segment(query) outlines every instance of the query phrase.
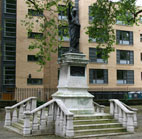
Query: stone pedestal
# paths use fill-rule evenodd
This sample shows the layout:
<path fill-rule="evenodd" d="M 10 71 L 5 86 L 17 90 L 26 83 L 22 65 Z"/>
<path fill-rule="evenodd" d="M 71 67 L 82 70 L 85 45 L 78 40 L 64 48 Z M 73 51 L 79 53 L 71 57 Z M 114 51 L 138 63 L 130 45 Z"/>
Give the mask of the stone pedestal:
<path fill-rule="evenodd" d="M 54 94 L 52 95 L 53 99 L 59 99 L 63 101 L 65 105 L 69 110 L 75 114 L 93 114 L 94 112 L 93 99 L 93 95 L 92 95 L 87 91 L 88 87 L 87 83 L 86 66 L 88 62 L 88 60 L 86 59 L 84 54 L 78 53 L 67 53 L 63 55 L 62 58 L 58 60 L 58 61 L 60 65 L 60 73 L 58 87 L 58 91 Z"/>

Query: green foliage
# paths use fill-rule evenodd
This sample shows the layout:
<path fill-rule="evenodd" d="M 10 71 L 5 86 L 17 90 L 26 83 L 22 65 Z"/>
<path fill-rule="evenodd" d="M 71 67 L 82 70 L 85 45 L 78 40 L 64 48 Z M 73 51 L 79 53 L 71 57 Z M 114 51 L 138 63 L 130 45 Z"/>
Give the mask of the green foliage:
<path fill-rule="evenodd" d="M 59 26 L 66 26 L 67 24 L 67 22 L 58 20 L 58 15 L 59 11 L 63 11 L 65 12 L 67 11 L 67 7 L 68 1 L 58 0 L 41 0 L 43 1 L 37 0 L 25 0 L 26 4 L 28 5 L 28 9 L 31 9 L 37 11 L 37 13 L 41 13 L 41 11 L 43 11 L 43 15 L 41 16 L 32 16 L 31 10 L 28 14 L 27 14 L 24 20 L 22 20 L 22 24 L 25 26 L 28 33 L 33 32 L 34 28 L 35 30 L 35 25 L 38 24 L 39 26 L 38 33 L 43 33 L 42 37 L 41 35 L 36 35 L 33 40 L 29 46 L 29 50 L 38 49 L 38 51 L 36 55 L 38 57 L 40 57 L 38 63 L 41 67 L 46 64 L 46 61 L 49 61 L 51 58 L 51 53 L 53 53 L 57 52 L 58 48 L 61 44 L 61 43 L 62 42 L 58 41 L 58 32 Z M 58 6 L 61 2 L 66 6 L 62 8 Z M 61 37 L 60 41 L 61 40 L 63 39 L 63 36 L 59 36 Z M 37 33 L 37 29 L 36 27 L 36 31 Z M 36 14 L 34 13 L 33 13 L 34 15 Z"/>
<path fill-rule="evenodd" d="M 113 48 L 116 39 L 115 36 L 115 31 L 113 27 L 116 23 L 116 20 L 122 21 L 127 25 L 131 25 L 136 24 L 137 26 L 140 16 L 141 15 L 139 15 L 142 11 L 136 7 L 136 0 L 121 0 L 117 2 L 113 2 L 110 0 L 97 0 L 96 3 L 93 3 L 90 8 L 90 16 L 93 17 L 91 22 L 90 23 L 89 27 L 87 27 L 87 32 L 86 32 L 89 36 L 91 38 L 96 38 L 97 48 L 105 48 L 101 50 L 105 51 L 103 53 L 103 58 L 106 59 L 109 57 L 110 52 L 114 51 L 114 46 Z M 92 39 L 88 40 L 91 41 L 91 40 Z"/>
<path fill-rule="evenodd" d="M 47 102 L 41 101 L 38 100 L 37 103 L 37 107 L 38 107 L 44 104 L 45 103 Z"/>

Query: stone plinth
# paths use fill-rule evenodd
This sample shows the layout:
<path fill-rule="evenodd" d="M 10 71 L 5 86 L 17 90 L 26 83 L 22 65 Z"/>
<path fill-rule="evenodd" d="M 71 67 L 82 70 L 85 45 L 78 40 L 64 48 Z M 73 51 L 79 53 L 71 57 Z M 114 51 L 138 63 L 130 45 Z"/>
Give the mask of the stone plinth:
<path fill-rule="evenodd" d="M 86 66 L 88 64 L 88 60 L 86 59 L 84 54 L 78 53 L 66 53 L 68 54 L 64 54 L 61 59 L 57 60 L 60 65 L 60 73 L 58 87 L 58 91 L 54 94 L 52 96 L 54 100 L 54 98 L 62 100 L 67 108 L 72 112 L 76 114 L 92 114 L 94 113 L 93 100 L 93 95 L 92 95 L 87 91 L 88 87 L 87 83 Z"/>

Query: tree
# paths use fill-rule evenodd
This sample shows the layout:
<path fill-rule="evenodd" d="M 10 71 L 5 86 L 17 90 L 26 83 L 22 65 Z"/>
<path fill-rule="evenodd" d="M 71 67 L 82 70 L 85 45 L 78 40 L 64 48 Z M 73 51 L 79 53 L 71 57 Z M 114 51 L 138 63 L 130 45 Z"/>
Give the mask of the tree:
<path fill-rule="evenodd" d="M 92 18 L 92 20 L 87 28 L 86 32 L 89 36 L 90 37 L 89 41 L 91 41 L 91 38 L 95 38 L 95 39 L 97 43 L 97 48 L 104 48 L 103 51 L 103 58 L 106 59 L 109 57 L 110 52 L 114 51 L 113 44 L 114 46 L 115 40 L 115 31 L 112 27 L 116 24 L 116 20 L 118 20 L 122 21 L 126 24 L 133 25 L 135 24 L 138 25 L 139 18 L 141 17 L 140 13 L 142 13 L 142 10 L 138 7 L 136 7 L 136 0 L 121 0 L 117 2 L 114 2 L 110 0 L 96 0 L 96 2 L 91 5 L 90 10 L 90 15 Z M 41 66 L 45 64 L 46 60 L 50 60 L 51 56 L 49 55 L 53 52 L 56 52 L 61 43 L 58 39 L 58 28 L 61 26 L 66 26 L 68 22 L 60 20 L 59 22 L 58 18 L 58 14 L 61 10 L 62 11 L 66 12 L 67 10 L 68 4 L 70 0 L 65 1 L 61 0 L 46 0 L 42 1 L 38 0 L 25 0 L 28 5 L 29 8 L 36 10 L 36 12 L 40 12 L 43 11 L 43 15 L 38 17 L 36 21 L 36 22 L 40 24 L 40 27 L 39 32 L 43 32 L 43 37 L 36 35 L 36 41 L 34 41 L 30 44 L 29 49 L 38 49 L 37 57 L 39 57 L 39 63 Z M 31 32 L 34 27 L 34 23 L 32 14 L 28 14 L 27 13 L 26 18 L 23 22 L 29 32 Z M 61 2 L 64 3 L 65 7 L 62 7 L 58 6 Z M 63 37 L 61 36 L 60 36 L 62 41 Z"/>
<path fill-rule="evenodd" d="M 22 24 L 27 27 L 26 28 L 26 29 L 30 37 L 31 32 L 33 31 L 34 27 L 35 24 L 39 24 L 39 28 L 38 30 L 39 34 L 36 34 L 32 37 L 36 38 L 31 43 L 29 46 L 29 50 L 38 49 L 38 53 L 36 55 L 38 58 L 38 64 L 42 65 L 41 66 L 45 65 L 46 61 L 51 59 L 51 53 L 53 53 L 57 52 L 58 47 L 60 47 L 61 41 L 58 41 L 58 36 L 59 30 L 58 32 L 59 27 L 68 25 L 66 24 L 68 23 L 60 20 L 58 20 L 58 13 L 61 11 L 67 11 L 66 6 L 67 8 L 68 1 L 56 0 L 25 0 L 26 4 L 27 4 L 29 9 L 30 9 L 24 20 L 22 20 Z M 62 2 L 65 6 L 66 5 L 65 7 L 61 7 L 57 6 Z M 63 38 L 62 34 L 60 37 L 60 40 L 64 39 Z M 34 16 L 32 15 L 36 15 L 36 17 Z"/>
<path fill-rule="evenodd" d="M 123 21 L 124 24 L 131 25 L 131 26 L 135 24 L 138 25 L 139 18 L 141 17 L 140 13 L 142 13 L 142 9 L 141 8 L 136 6 L 136 0 L 119 0 L 118 2 L 114 2 L 110 0 L 97 0 L 96 3 L 93 3 L 90 8 L 90 16 L 92 16 L 93 17 L 89 27 L 87 27 L 87 32 L 86 32 L 90 37 L 91 38 L 95 38 L 96 41 L 98 45 L 97 44 L 97 48 L 105 48 L 101 50 L 103 51 L 103 58 L 106 59 L 109 57 L 110 52 L 114 51 L 114 47 L 113 46 L 115 42 L 116 38 L 115 37 L 115 31 L 113 27 L 116 23 L 117 20 L 122 21 Z M 88 40 L 91 41 L 91 40 L 92 39 Z"/>

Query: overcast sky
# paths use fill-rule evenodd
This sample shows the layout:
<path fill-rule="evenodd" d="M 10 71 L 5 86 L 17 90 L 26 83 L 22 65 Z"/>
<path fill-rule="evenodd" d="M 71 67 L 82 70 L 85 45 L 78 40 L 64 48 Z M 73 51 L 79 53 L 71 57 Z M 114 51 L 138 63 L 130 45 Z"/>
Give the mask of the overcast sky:
<path fill-rule="evenodd" d="M 137 0 L 137 5 L 141 5 L 142 7 L 142 0 Z"/>
<path fill-rule="evenodd" d="M 139 6 L 142 6 L 142 0 L 137 0 L 137 3 L 135 3 Z M 114 1 L 120 1 L 118 0 L 111 0 Z"/>

